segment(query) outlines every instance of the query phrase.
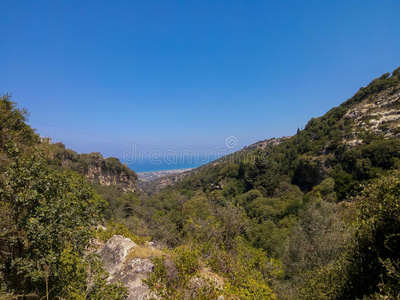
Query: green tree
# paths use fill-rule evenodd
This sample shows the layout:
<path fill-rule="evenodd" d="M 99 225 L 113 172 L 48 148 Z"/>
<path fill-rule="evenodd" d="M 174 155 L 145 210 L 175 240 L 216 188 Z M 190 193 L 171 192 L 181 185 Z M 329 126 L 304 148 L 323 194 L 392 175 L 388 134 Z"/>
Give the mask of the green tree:
<path fill-rule="evenodd" d="M 349 237 L 348 229 L 338 215 L 336 204 L 329 203 L 324 201 L 320 201 L 309 205 L 305 210 L 300 213 L 299 221 L 293 229 L 286 243 L 285 249 L 283 257 L 287 273 L 292 276 L 323 267 L 335 261 L 343 252 L 347 241 Z"/>
<path fill-rule="evenodd" d="M 354 222 L 355 230 L 343 255 L 334 263 L 307 274 L 299 291 L 299 297 L 307 299 L 398 299 L 400 292 L 400 186 L 400 171 L 394 171 L 389 176 L 383 177 L 364 188 L 363 192 L 355 201 L 355 218 Z"/>
<path fill-rule="evenodd" d="M 22 144 L 23 145 L 33 145 L 39 142 L 39 137 L 35 133 L 30 126 L 25 123 L 27 118 L 28 114 L 26 109 L 19 109 L 16 107 L 16 103 L 11 100 L 11 95 L 7 94 L 0 97 L 0 151 L 7 150 L 9 147 L 18 145 L 20 148 Z"/>
<path fill-rule="evenodd" d="M 354 241 L 348 253 L 347 259 L 348 265 L 348 273 L 346 277 L 346 284 L 343 293 L 349 295 L 348 298 L 352 296 L 360 297 L 375 293 L 379 293 L 390 298 L 397 297 L 400 293 L 399 277 L 400 269 L 400 171 L 395 171 L 389 176 L 383 177 L 376 182 L 367 187 L 358 199 L 356 203 L 357 211 L 356 219 L 357 229 L 354 237 Z"/>
<path fill-rule="evenodd" d="M 0 190 L 0 205 L 6 218 L 1 220 L 0 249 L 2 249 L 1 268 L 3 280 L 2 286 L 10 290 L 23 294 L 34 293 L 40 295 L 47 295 L 51 298 L 58 297 L 67 297 L 72 293 L 86 294 L 90 288 L 86 271 L 88 263 L 83 260 L 85 250 L 93 236 L 93 227 L 101 221 L 101 213 L 105 205 L 105 201 L 95 194 L 92 189 L 81 176 L 71 172 L 58 173 L 45 167 L 43 160 L 38 152 L 31 154 L 25 153 L 15 157 L 5 173 L 5 179 Z M 109 286 L 112 290 L 117 286 Z M 97 283 L 102 282 L 99 277 Z"/>

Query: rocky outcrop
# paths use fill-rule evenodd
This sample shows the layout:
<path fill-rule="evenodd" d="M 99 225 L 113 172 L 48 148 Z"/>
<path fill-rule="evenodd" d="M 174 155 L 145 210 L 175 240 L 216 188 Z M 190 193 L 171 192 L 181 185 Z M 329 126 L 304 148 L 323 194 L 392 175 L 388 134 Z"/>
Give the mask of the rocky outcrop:
<path fill-rule="evenodd" d="M 70 170 L 81 174 L 87 177 L 90 181 L 99 183 L 104 186 L 116 185 L 121 187 L 126 191 L 135 191 L 135 183 L 138 177 L 134 170 L 130 169 L 127 165 L 121 162 L 118 158 L 112 157 L 104 158 L 99 152 L 85 153 L 78 154 L 77 152 L 67 148 L 61 143 L 55 143 L 53 144 L 49 138 L 43 138 L 40 146 L 44 152 L 45 157 L 49 166 L 58 170 Z"/>
<path fill-rule="evenodd" d="M 122 186 L 123 189 L 127 191 L 135 191 L 135 180 L 131 178 L 132 177 L 122 171 L 103 170 L 101 166 L 91 165 L 88 169 L 86 176 L 89 180 L 98 182 L 104 186 L 117 185 Z"/>
<path fill-rule="evenodd" d="M 135 244 L 131 239 L 119 235 L 115 235 L 104 244 L 99 244 L 97 240 L 93 244 L 98 246 L 97 253 L 99 254 L 104 267 L 109 274 L 107 281 L 110 283 L 120 283 L 128 289 L 128 295 L 127 300 L 140 300 L 157 299 L 160 298 L 143 283 L 143 279 L 147 279 L 150 273 L 153 272 L 154 266 L 149 258 L 162 255 L 162 251 L 153 243 L 148 243 L 144 246 Z M 222 291 L 225 285 L 224 278 L 213 272 L 207 267 L 203 266 L 196 275 L 191 278 L 186 287 L 185 299 L 197 299 L 202 290 L 206 288 L 216 288 Z M 167 258 L 165 263 L 166 271 L 169 276 L 177 276 L 177 268 L 175 264 L 171 259 Z M 223 300 L 224 296 L 220 296 L 217 300 Z"/>
<path fill-rule="evenodd" d="M 363 141 L 358 138 L 359 132 L 368 131 L 375 134 L 382 135 L 386 138 L 396 135 L 399 135 L 400 131 L 400 93 L 394 93 L 390 90 L 385 90 L 368 98 L 363 101 L 352 106 L 343 117 L 343 119 L 354 123 L 352 134 L 344 142 L 351 146 L 359 145 Z"/>
<path fill-rule="evenodd" d="M 105 268 L 109 274 L 108 282 L 113 283 L 120 282 L 127 288 L 129 293 L 128 300 L 142 300 L 149 299 L 155 296 L 151 292 L 149 288 L 144 284 L 142 280 L 147 278 L 149 273 L 153 271 L 153 265 L 149 258 L 136 257 L 131 255 L 135 248 L 140 247 L 131 240 L 118 235 L 115 235 L 98 249 L 98 253 Z"/>
<path fill-rule="evenodd" d="M 285 137 L 278 138 L 274 138 L 263 140 L 260 141 L 250 145 L 243 148 L 243 150 L 254 150 L 259 148 L 260 149 L 264 149 L 270 146 L 275 146 L 280 144 L 285 140 L 290 138 L 292 137 L 288 137 L 284 136 Z"/>

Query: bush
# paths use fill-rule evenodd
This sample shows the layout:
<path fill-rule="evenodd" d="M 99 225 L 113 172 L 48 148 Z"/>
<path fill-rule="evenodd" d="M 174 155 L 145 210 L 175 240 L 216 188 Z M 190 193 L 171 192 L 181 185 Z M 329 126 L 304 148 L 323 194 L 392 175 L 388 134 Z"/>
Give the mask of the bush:
<path fill-rule="evenodd" d="M 164 256 L 151 258 L 154 265 L 154 272 L 150 274 L 149 278 L 144 281 L 149 287 L 153 291 L 157 293 L 158 299 L 216 299 L 223 292 L 217 288 L 215 283 L 206 278 L 202 278 L 199 273 L 200 269 L 200 263 L 199 258 L 200 254 L 197 250 L 182 246 L 168 252 Z"/>
<path fill-rule="evenodd" d="M 355 201 L 355 218 L 354 223 L 355 231 L 345 252 L 337 261 L 314 272 L 310 272 L 304 278 L 303 284 L 299 289 L 299 295 L 306 299 L 397 299 L 400 292 L 399 280 L 400 276 L 400 241 L 399 237 L 400 227 L 400 171 L 394 171 L 389 176 L 383 177 L 367 186 L 362 193 Z"/>
<path fill-rule="evenodd" d="M 38 152 L 32 154 L 22 154 L 14 158 L 14 162 L 9 167 L 5 175 L 5 181 L 0 189 L 0 205 L 7 217 L 0 220 L 0 248 L 4 254 L 0 258 L 0 264 L 2 276 L 1 287 L 23 295 L 33 293 L 43 297 L 70 297 L 72 292 L 82 295 L 91 290 L 102 290 L 106 291 L 114 290 L 119 296 L 115 299 L 120 299 L 124 293 L 118 286 L 106 284 L 105 280 L 95 279 L 97 286 L 89 286 L 89 275 L 86 271 L 89 266 L 88 258 L 84 256 L 90 241 L 94 236 L 92 228 L 102 221 L 101 214 L 106 202 L 95 194 L 83 177 L 71 172 L 59 173 L 46 168 Z M 104 272 L 99 268 L 92 268 L 94 276 Z M 91 260 L 90 265 L 97 264 L 96 260 Z"/>
<path fill-rule="evenodd" d="M 96 235 L 100 240 L 105 242 L 115 235 L 120 235 L 126 238 L 130 239 L 138 245 L 143 244 L 149 241 L 151 237 L 144 236 L 140 236 L 136 235 L 130 231 L 127 227 L 121 224 L 111 221 L 106 224 L 106 229 L 104 230 L 100 228 L 99 230 L 98 228 Z"/>
<path fill-rule="evenodd" d="M 300 213 L 299 221 L 294 227 L 286 243 L 283 258 L 286 268 L 287 274 L 291 276 L 297 275 L 323 267 L 327 266 L 338 258 L 343 252 L 349 237 L 349 233 L 338 214 L 336 204 L 320 201 L 321 202 L 311 203 L 306 209 Z"/>

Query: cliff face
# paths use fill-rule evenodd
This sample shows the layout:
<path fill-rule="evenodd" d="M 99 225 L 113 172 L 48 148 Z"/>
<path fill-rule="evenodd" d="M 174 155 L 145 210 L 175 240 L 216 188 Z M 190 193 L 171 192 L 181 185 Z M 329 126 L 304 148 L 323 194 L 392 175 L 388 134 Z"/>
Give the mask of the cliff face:
<path fill-rule="evenodd" d="M 50 167 L 61 171 L 66 170 L 71 170 L 84 175 L 93 182 L 97 182 L 104 186 L 117 185 L 122 187 L 126 191 L 135 191 L 137 176 L 135 172 L 126 165 L 120 162 L 118 158 L 113 157 L 105 158 L 98 152 L 87 153 L 79 154 L 71 149 L 67 149 L 62 143 L 57 143 L 53 144 L 48 142 L 44 143 L 42 142 L 39 147 L 44 150 L 45 157 Z"/>
<path fill-rule="evenodd" d="M 122 171 L 108 170 L 103 170 L 100 166 L 92 165 L 88 167 L 88 170 L 85 175 L 88 179 L 92 181 L 97 182 L 104 186 L 116 185 L 121 186 L 124 190 L 133 192 L 136 188 L 135 184 L 135 180 L 129 176 L 129 175 Z"/>

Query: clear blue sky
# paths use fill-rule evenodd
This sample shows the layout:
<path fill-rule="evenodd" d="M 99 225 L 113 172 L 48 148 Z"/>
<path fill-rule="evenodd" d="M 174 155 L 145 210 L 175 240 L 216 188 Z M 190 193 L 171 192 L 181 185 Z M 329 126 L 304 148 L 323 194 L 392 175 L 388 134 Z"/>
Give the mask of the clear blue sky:
<path fill-rule="evenodd" d="M 0 94 L 12 93 L 15 101 L 30 111 L 30 123 L 42 135 L 54 137 L 79 152 L 101 151 L 105 156 L 120 156 L 133 143 L 158 149 L 195 149 L 201 151 L 224 146 L 226 136 L 236 136 L 239 141 L 238 149 L 262 139 L 293 134 L 311 118 L 318 116 L 352 96 L 358 89 L 383 73 L 391 71 L 400 65 L 400 1 L 218 1 L 71 1 L 0 1 Z"/>

